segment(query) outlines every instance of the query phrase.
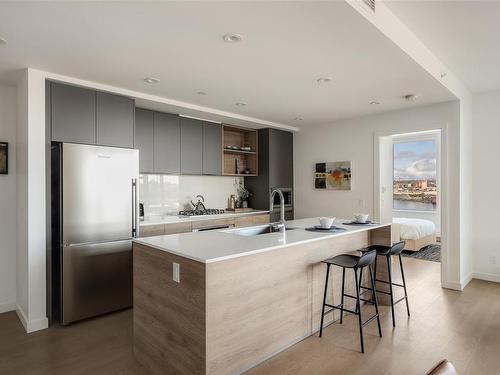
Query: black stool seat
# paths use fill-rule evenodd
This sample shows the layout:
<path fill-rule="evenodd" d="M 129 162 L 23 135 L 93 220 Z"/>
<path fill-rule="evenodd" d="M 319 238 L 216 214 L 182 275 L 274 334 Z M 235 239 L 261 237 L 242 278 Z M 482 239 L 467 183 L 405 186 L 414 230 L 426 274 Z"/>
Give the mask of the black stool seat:
<path fill-rule="evenodd" d="M 358 264 L 360 257 L 355 255 L 347 254 L 343 254 L 321 261 L 324 263 L 335 265 L 340 267 L 351 268 L 356 268 Z"/>
<path fill-rule="evenodd" d="M 361 252 L 366 252 L 374 250 L 377 252 L 377 255 L 384 255 L 388 253 L 390 251 L 391 247 L 392 246 L 378 245 L 372 245 L 365 248 L 361 249 Z"/>
<path fill-rule="evenodd" d="M 327 267 L 320 326 L 319 337 L 322 337 L 324 316 L 335 310 L 340 310 L 340 324 L 342 324 L 344 311 L 358 316 L 358 320 L 360 335 L 361 352 L 364 353 L 363 327 L 376 319 L 378 326 L 379 336 L 382 337 L 377 298 L 374 278 L 371 266 L 375 261 L 377 254 L 375 250 L 371 251 L 365 252 L 360 256 L 349 254 L 341 254 L 331 258 L 322 261 Z M 341 303 L 337 305 L 333 305 L 327 302 L 327 292 L 330 269 L 332 265 L 342 267 L 342 278 Z M 372 299 L 368 300 L 360 296 L 363 269 L 368 266 L 371 284 Z M 345 269 L 353 269 L 354 274 L 356 295 L 355 296 L 345 293 Z M 373 304 L 375 307 L 375 314 L 363 322 L 361 314 L 361 301 Z M 356 300 L 356 305 L 355 310 L 346 308 L 344 304 L 344 296 Z M 326 310 L 327 306 L 330 309 Z"/>

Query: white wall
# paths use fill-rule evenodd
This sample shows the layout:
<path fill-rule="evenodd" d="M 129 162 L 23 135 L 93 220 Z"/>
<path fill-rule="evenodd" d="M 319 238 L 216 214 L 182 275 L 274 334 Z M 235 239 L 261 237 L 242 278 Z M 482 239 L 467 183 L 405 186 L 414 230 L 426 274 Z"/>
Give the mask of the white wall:
<path fill-rule="evenodd" d="M 17 237 L 16 297 L 17 305 L 16 309 L 21 320 L 26 329 L 27 319 L 26 315 L 29 311 L 28 294 L 28 209 L 28 112 L 28 78 L 27 74 L 23 74 L 17 86 L 18 95 L 17 102 L 18 109 L 17 126 L 16 152 L 17 174 L 17 229 L 16 233 Z"/>
<path fill-rule="evenodd" d="M 17 212 L 17 313 L 23 325 L 28 333 L 48 327 L 48 321 L 46 314 L 46 242 L 45 221 L 46 217 L 45 202 L 45 76 L 42 72 L 31 69 L 26 69 L 18 84 L 18 93 L 17 146 L 16 156 L 17 166 Z"/>
<path fill-rule="evenodd" d="M 474 277 L 500 282 L 500 244 L 498 230 L 500 203 L 499 189 L 500 185 L 500 174 L 498 166 L 500 162 L 499 148 L 500 136 L 500 91 L 475 95 L 473 99 L 473 132 L 472 137 L 473 169 L 471 179 L 473 183 L 472 192 L 472 243 L 474 266 Z"/>
<path fill-rule="evenodd" d="M 0 85 L 0 141 L 9 143 L 9 155 L 8 175 L 0 175 L 0 260 L 0 313 L 8 311 L 15 310 L 16 306 L 16 235 L 15 237 L 17 223 L 16 194 L 16 142 L 17 92 L 15 87 Z"/>
<path fill-rule="evenodd" d="M 458 289 L 463 288 L 460 265 L 460 108 L 457 101 L 341 121 L 327 126 L 306 128 L 295 134 L 295 168 L 296 218 L 323 215 L 331 215 L 347 218 L 352 216 L 353 212 L 363 211 L 374 215 L 374 137 L 420 131 L 441 129 L 443 133 L 442 152 L 442 159 L 447 161 L 446 165 L 442 165 L 443 175 L 447 177 L 446 181 L 442 181 L 443 207 L 442 230 L 450 233 L 447 243 L 442 243 L 447 250 L 449 259 L 444 259 L 443 276 L 443 285 Z M 313 167 L 315 162 L 352 160 L 352 191 L 322 191 L 314 190 L 313 181 Z"/>

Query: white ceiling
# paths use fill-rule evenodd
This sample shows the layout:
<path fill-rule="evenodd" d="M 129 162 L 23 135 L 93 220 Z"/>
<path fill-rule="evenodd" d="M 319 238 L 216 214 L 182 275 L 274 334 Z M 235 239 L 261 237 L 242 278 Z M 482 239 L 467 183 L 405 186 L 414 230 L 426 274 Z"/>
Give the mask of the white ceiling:
<path fill-rule="evenodd" d="M 29 67 L 115 86 L 261 119 L 277 124 L 285 124 L 298 127 L 329 123 L 341 119 L 455 99 L 449 92 L 345 2 L 308 2 L 31 2 L 0 2 L 0 37 L 7 39 L 9 44 L 0 45 L 0 79 L 12 82 L 19 68 Z M 222 42 L 222 34 L 233 32 L 243 35 L 243 41 L 235 45 Z M 420 101 L 410 103 L 401 98 L 408 93 L 419 93 Z M 148 85 L 142 79 L 149 76 L 160 78 L 160 84 Z M 324 76 L 333 78 L 329 84 L 317 84 L 316 79 Z M 235 102 L 246 102 L 246 107 L 236 107 Z M 381 105 L 370 105 L 370 101 L 380 101 Z M 197 91 L 205 91 L 207 95 L 197 95 Z"/>
<path fill-rule="evenodd" d="M 471 0 L 467 1 L 423 1 L 384 1 L 388 7 L 472 92 L 479 92 L 500 89 L 500 2 Z"/>

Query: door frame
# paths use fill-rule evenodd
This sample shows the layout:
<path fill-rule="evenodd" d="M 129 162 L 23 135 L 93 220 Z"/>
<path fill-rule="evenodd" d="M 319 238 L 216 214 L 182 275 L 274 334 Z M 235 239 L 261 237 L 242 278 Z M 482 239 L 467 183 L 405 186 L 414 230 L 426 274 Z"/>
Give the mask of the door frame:
<path fill-rule="evenodd" d="M 374 217 L 377 221 L 380 216 L 380 202 L 381 198 L 380 191 L 381 187 L 380 182 L 380 138 L 383 137 L 398 135 L 410 135 L 423 132 L 440 131 L 440 148 L 439 153 L 440 159 L 437 173 L 439 174 L 439 183 L 438 187 L 440 190 L 438 193 L 440 198 L 441 232 L 441 287 L 448 287 L 450 284 L 447 271 L 451 264 L 448 249 L 449 238 L 448 227 L 448 201 L 449 193 L 448 188 L 447 173 L 448 167 L 447 147 L 448 123 L 443 126 L 437 126 L 405 133 L 394 133 L 394 131 L 374 132 L 373 138 L 374 150 L 373 158 L 374 162 L 373 169 L 374 173 L 373 200 L 373 207 Z"/>

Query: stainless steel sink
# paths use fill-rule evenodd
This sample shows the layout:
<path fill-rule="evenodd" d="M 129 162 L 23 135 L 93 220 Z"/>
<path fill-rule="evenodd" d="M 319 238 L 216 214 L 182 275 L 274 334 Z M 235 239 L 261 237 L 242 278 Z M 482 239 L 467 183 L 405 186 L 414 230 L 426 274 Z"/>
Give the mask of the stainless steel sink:
<path fill-rule="evenodd" d="M 272 224 L 267 225 L 263 225 L 259 226 L 247 227 L 239 229 L 235 229 L 228 231 L 230 233 L 243 236 L 253 236 L 272 233 L 287 231 L 292 230 L 297 228 L 286 227 L 278 228 Z"/>

